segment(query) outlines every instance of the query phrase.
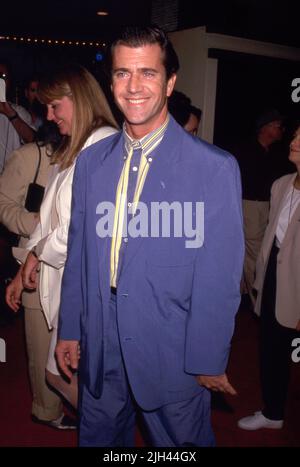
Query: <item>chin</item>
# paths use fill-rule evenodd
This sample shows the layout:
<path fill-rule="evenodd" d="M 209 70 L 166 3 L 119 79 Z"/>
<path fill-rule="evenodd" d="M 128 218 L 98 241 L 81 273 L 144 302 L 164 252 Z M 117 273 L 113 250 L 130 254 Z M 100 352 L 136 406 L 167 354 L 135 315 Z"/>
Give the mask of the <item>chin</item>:
<path fill-rule="evenodd" d="M 129 124 L 134 125 L 141 125 L 145 123 L 145 119 L 139 118 L 135 118 L 131 116 L 127 116 L 126 114 L 126 120 Z"/>

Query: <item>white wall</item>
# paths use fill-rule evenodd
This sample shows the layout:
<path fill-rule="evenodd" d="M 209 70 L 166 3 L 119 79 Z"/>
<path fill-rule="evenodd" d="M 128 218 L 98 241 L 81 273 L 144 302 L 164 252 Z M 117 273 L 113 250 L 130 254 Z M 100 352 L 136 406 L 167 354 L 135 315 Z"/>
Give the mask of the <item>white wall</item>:
<path fill-rule="evenodd" d="M 300 49 L 285 46 L 218 34 L 207 33 L 205 26 L 171 33 L 170 32 L 169 36 L 174 46 L 179 58 L 180 64 L 180 68 L 177 79 L 176 88 L 184 93 L 191 98 L 193 104 L 200 107 L 203 112 L 199 135 L 204 139 L 210 142 L 213 142 L 214 122 L 216 92 L 217 86 L 217 71 L 218 61 L 215 59 L 208 58 L 208 49 L 213 48 L 245 53 L 290 60 L 300 61 Z"/>

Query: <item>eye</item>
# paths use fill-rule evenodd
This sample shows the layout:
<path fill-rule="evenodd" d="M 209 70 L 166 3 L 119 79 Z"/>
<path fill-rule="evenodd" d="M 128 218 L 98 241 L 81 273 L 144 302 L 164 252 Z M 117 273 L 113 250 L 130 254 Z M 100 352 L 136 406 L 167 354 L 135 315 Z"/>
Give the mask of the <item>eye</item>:
<path fill-rule="evenodd" d="M 144 71 L 144 73 L 143 73 L 145 77 L 150 78 L 154 77 L 155 75 L 155 73 L 151 71 L 146 71 L 148 70 Z"/>
<path fill-rule="evenodd" d="M 53 110 L 54 110 L 58 107 L 60 103 L 56 101 L 54 101 L 49 104 L 49 105 L 52 109 Z"/>
<path fill-rule="evenodd" d="M 115 77 L 118 78 L 124 78 L 128 76 L 128 72 L 122 71 L 118 71 L 115 73 Z"/>

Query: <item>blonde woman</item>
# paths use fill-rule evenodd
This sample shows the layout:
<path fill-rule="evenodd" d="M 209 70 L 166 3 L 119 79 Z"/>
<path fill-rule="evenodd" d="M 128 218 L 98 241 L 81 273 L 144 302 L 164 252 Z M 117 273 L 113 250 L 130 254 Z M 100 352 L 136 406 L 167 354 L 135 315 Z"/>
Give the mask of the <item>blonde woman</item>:
<path fill-rule="evenodd" d="M 40 221 L 26 246 L 26 254 L 22 251 L 15 249 L 15 255 L 21 262 L 25 263 L 15 279 L 20 284 L 21 280 L 26 289 L 36 289 L 36 273 L 40 268 L 40 297 L 42 306 L 49 328 L 53 328 L 48 360 L 46 370 L 46 376 L 48 383 L 61 393 L 73 406 L 77 408 L 77 378 L 74 374 L 69 383 L 61 375 L 56 363 L 54 353 L 57 337 L 57 330 L 61 284 L 67 252 L 67 241 L 71 207 L 72 185 L 76 157 L 83 149 L 96 142 L 115 133 L 117 126 L 105 97 L 96 80 L 86 69 L 80 66 L 74 65 L 57 72 L 51 76 L 41 80 L 38 92 L 39 99 L 48 106 L 47 119 L 56 123 L 63 138 L 60 146 L 54 155 L 54 164 L 40 213 Z"/>

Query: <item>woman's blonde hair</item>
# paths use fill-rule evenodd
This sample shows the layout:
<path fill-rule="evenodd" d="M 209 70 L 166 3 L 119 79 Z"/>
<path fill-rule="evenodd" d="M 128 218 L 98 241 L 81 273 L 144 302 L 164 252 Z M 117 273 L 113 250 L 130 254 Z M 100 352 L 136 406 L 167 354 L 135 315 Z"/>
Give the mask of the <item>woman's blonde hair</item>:
<path fill-rule="evenodd" d="M 41 102 L 45 104 L 49 104 L 54 100 L 63 98 L 65 96 L 69 97 L 73 103 L 73 110 L 71 136 L 64 136 L 61 143 L 55 152 L 53 158 L 53 163 L 59 163 L 62 170 L 70 166 L 73 162 L 84 145 L 89 136 L 98 128 L 105 126 L 110 126 L 118 128 L 105 96 L 96 79 L 83 67 L 79 65 L 70 65 L 46 77 L 42 78 L 39 83 L 38 93 L 38 97 Z"/>

